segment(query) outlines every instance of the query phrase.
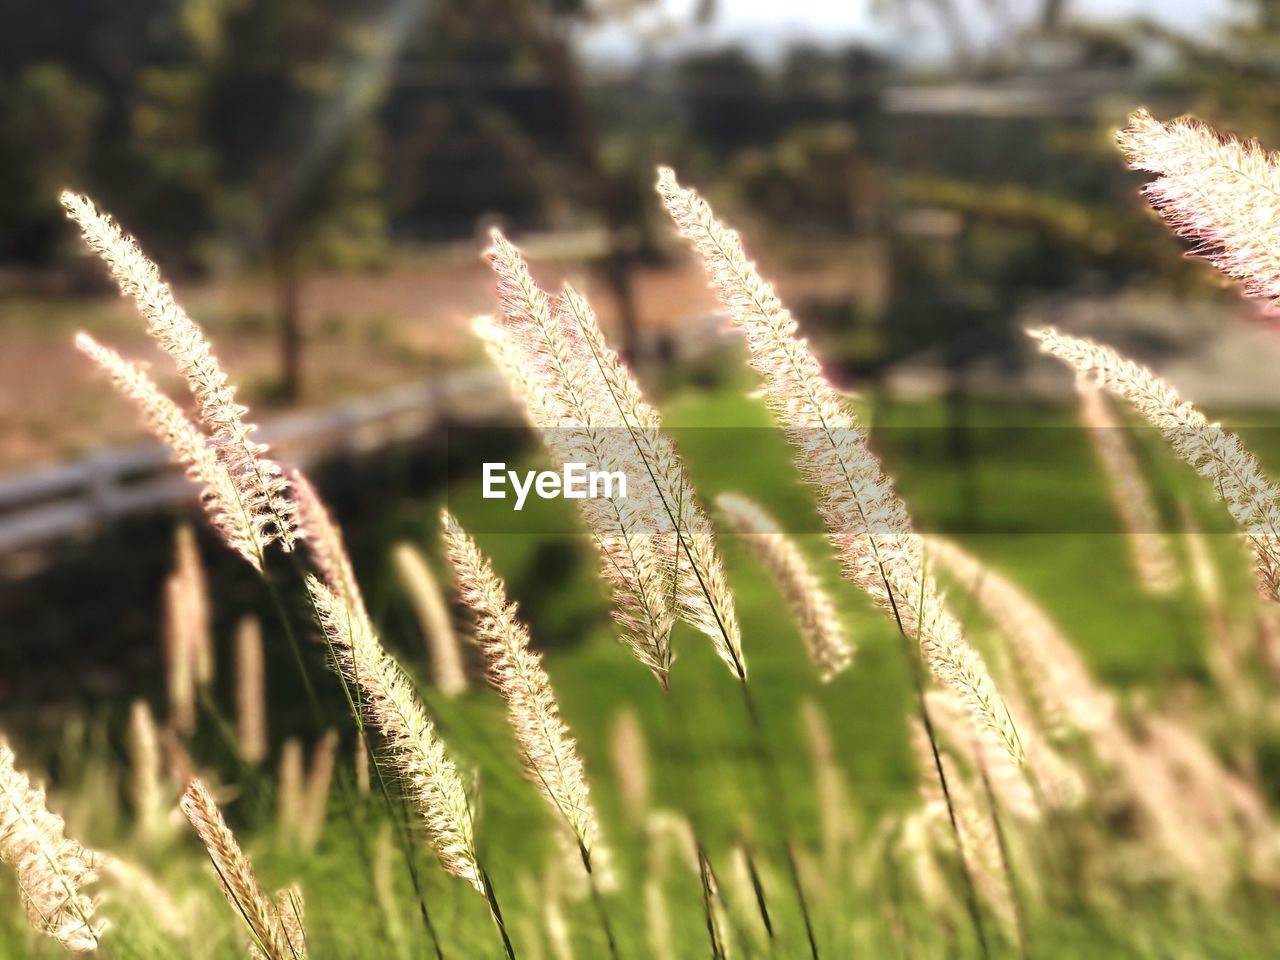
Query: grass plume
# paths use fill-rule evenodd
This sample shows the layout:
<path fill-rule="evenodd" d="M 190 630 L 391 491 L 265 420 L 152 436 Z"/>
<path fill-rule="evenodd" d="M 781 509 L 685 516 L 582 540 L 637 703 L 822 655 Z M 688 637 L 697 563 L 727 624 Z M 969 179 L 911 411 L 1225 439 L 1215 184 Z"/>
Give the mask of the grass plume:
<path fill-rule="evenodd" d="M 225 469 L 251 532 L 253 550 L 260 562 L 264 547 L 278 540 L 285 551 L 292 550 L 296 534 L 293 503 L 287 495 L 287 483 L 279 466 L 266 457 L 267 447 L 251 438 L 256 428 L 245 420 L 247 409 L 235 400 L 235 390 L 213 354 L 201 328 L 181 308 L 153 262 L 146 257 L 132 237 L 126 235 L 110 217 L 99 212 L 88 198 L 67 192 L 60 197 L 69 217 L 80 227 L 86 245 L 104 260 L 123 294 L 133 299 L 148 325 L 148 329 L 187 380 L 218 463 Z"/>
<path fill-rule="evenodd" d="M 716 497 L 716 505 L 776 583 L 788 605 L 821 681 L 829 682 L 850 666 L 854 657 L 854 648 L 848 639 L 834 602 L 794 540 L 786 535 L 775 520 L 758 504 L 738 494 L 724 493 Z"/>
<path fill-rule="evenodd" d="M 94 918 L 95 902 L 83 890 L 97 879 L 97 855 L 65 835 L 63 819 L 47 809 L 43 790 L 33 787 L 25 774 L 16 769 L 14 754 L 7 744 L 0 742 L 0 860 L 15 868 L 21 900 L 31 927 L 73 952 L 91 952 L 99 947 L 105 925 Z"/>
<path fill-rule="evenodd" d="M 244 854 L 209 791 L 200 780 L 193 780 L 182 796 L 181 807 L 209 855 L 228 903 L 242 919 L 249 933 L 252 946 L 265 960 L 306 960 L 305 941 L 295 923 L 285 923 L 280 907 L 263 892 L 257 881 L 251 864 Z"/>
<path fill-rule="evenodd" d="M 575 742 L 562 718 L 540 656 L 531 649 L 528 630 L 519 619 L 517 605 L 508 599 L 504 584 L 473 540 L 450 514 L 443 515 L 445 541 L 461 599 L 475 617 L 475 638 L 486 660 L 490 682 L 506 702 L 509 721 L 521 750 L 526 772 L 572 831 L 588 868 L 599 829 L 583 766 Z"/>
<path fill-rule="evenodd" d="M 1160 517 L 1149 486 L 1133 453 L 1125 439 L 1122 427 L 1100 390 L 1078 377 L 1076 386 L 1080 399 L 1080 418 L 1089 435 L 1108 484 L 1113 506 L 1126 533 L 1134 568 L 1143 587 L 1153 594 L 1167 594 L 1178 586 L 1179 572 L 1169 539 L 1162 530 Z"/>
<path fill-rule="evenodd" d="M 468 686 L 461 645 L 452 624 L 446 599 L 429 565 L 417 547 L 407 542 L 400 542 L 393 548 L 393 560 L 396 571 L 412 606 L 425 640 L 435 685 L 445 697 L 452 698 L 466 691 Z"/>
<path fill-rule="evenodd" d="M 444 869 L 468 882 L 480 893 L 485 893 L 485 883 L 478 865 L 471 813 L 462 779 L 402 669 L 384 651 L 368 621 L 313 575 L 307 583 L 319 620 L 347 680 L 359 688 L 365 719 L 384 736 L 390 763 L 400 773 L 410 798 L 424 819 L 431 842 Z"/>
<path fill-rule="evenodd" d="M 1040 349 L 1128 403 L 1163 435 L 1174 451 L 1201 476 L 1211 482 L 1253 549 L 1259 593 L 1272 600 L 1280 599 L 1280 503 L 1280 490 L 1265 475 L 1257 459 L 1236 436 L 1224 430 L 1179 396 L 1174 388 L 1147 369 L 1111 349 L 1087 339 L 1064 335 L 1051 328 L 1029 329 L 1027 334 L 1039 343 Z"/>
<path fill-rule="evenodd" d="M 119 391 L 138 406 L 148 430 L 168 449 L 173 460 L 184 468 L 187 476 L 199 489 L 200 501 L 212 525 L 228 546 L 257 568 L 261 570 L 262 552 L 266 545 L 252 514 L 247 510 L 228 470 L 219 460 L 207 436 L 189 420 L 178 405 L 160 390 L 138 366 L 126 360 L 115 351 L 99 343 L 86 333 L 78 333 L 75 338 L 76 347 L 110 376 Z"/>
<path fill-rule="evenodd" d="M 240 619 L 236 629 L 236 704 L 237 738 L 241 756 L 250 763 L 257 764 L 264 760 L 269 750 L 266 675 L 261 625 L 252 615 Z"/>
<path fill-rule="evenodd" d="M 1161 121 L 1142 108 L 1134 112 L 1116 137 L 1132 168 L 1158 174 L 1143 189 L 1148 200 L 1179 235 L 1193 242 L 1193 253 L 1209 260 L 1227 275 L 1243 283 L 1246 294 L 1280 302 L 1280 160 L 1275 152 L 1264 150 L 1256 140 L 1241 140 L 1218 132 L 1199 120 L 1189 118 Z"/>
<path fill-rule="evenodd" d="M 921 538 L 913 531 L 908 513 L 869 447 L 865 431 L 824 376 L 816 359 L 798 335 L 796 322 L 746 256 L 736 233 L 721 224 L 700 195 L 679 185 L 670 169 L 659 171 L 658 190 L 677 228 L 701 256 L 711 282 L 746 340 L 752 367 L 763 377 L 766 400 L 790 441 L 801 473 L 818 497 L 820 514 L 843 561 L 847 576 L 877 602 L 919 646 L 924 662 L 939 682 L 957 691 L 977 725 L 1004 747 L 1016 762 L 1022 761 L 1022 747 L 1008 712 L 979 654 L 969 645 L 925 568 Z"/>

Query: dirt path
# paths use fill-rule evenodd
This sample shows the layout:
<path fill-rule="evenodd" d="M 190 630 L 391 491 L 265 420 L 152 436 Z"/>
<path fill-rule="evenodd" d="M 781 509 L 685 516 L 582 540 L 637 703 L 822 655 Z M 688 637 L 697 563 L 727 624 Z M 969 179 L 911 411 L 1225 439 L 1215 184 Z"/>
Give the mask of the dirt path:
<path fill-rule="evenodd" d="M 440 368 L 478 358 L 478 349 L 467 329 L 472 316 L 495 310 L 491 273 L 482 263 L 458 263 L 420 255 L 403 258 L 387 271 L 374 274 L 313 276 L 302 293 L 306 336 L 304 405 L 324 403 L 420 378 Z M 151 362 L 154 377 L 177 398 L 183 391 L 165 358 L 155 350 L 131 305 L 112 294 L 56 301 L 8 299 L 0 302 L 0 473 L 28 468 L 98 447 L 142 438 L 134 413 L 71 347 L 72 333 L 83 328 L 120 349 L 127 357 Z M 180 301 L 206 328 L 225 367 L 240 386 L 240 397 L 259 414 L 281 408 L 273 396 L 277 358 L 270 286 L 259 278 L 229 281 L 175 284 Z M 715 301 L 692 263 L 669 268 L 639 270 L 636 279 L 638 306 L 644 325 L 657 329 L 680 317 L 712 309 Z M 606 327 L 613 324 L 613 303 L 582 264 L 554 263 L 535 269 L 541 282 L 557 285 L 567 278 L 591 297 Z"/>

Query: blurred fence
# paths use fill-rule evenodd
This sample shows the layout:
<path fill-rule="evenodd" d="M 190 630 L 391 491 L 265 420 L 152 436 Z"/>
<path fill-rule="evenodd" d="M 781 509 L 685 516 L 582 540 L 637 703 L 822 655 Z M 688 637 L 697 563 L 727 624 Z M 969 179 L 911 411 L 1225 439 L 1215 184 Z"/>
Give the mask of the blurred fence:
<path fill-rule="evenodd" d="M 144 513 L 194 500 L 198 490 L 171 461 L 165 446 L 145 443 L 123 448 L 98 451 L 60 465 L 0 478 L 0 558 L 26 551 L 33 551 L 68 537 L 86 536 L 124 515 Z M 451 424 L 482 424 L 514 412 L 507 388 L 497 370 L 479 369 L 447 374 L 328 408 L 285 414 L 264 423 L 257 437 L 272 446 L 273 456 L 288 464 L 302 466 L 346 455 L 368 455 L 391 445 L 427 437 Z M 664 353 L 676 360 L 694 359 L 714 349 L 721 318 L 712 315 L 679 325 Z"/>

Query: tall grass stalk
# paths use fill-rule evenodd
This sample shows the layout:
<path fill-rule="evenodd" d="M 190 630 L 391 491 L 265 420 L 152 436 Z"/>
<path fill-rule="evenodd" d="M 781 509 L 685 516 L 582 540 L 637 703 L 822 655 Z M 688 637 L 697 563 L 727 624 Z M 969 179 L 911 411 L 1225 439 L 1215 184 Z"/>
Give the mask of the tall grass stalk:
<path fill-rule="evenodd" d="M 709 857 L 701 842 L 697 843 L 698 864 L 706 926 L 713 960 L 727 960 L 727 955 L 714 902 L 718 896 L 717 887 Z"/>
<path fill-rule="evenodd" d="M 975 882 L 963 852 L 965 848 L 960 829 L 955 804 L 939 747 L 936 733 L 927 703 L 925 691 L 924 669 L 898 614 L 896 601 L 890 593 L 894 619 L 903 642 L 903 650 L 907 659 L 918 711 L 928 743 L 931 758 L 945 804 L 952 836 L 960 855 L 959 859 L 965 905 L 983 957 L 990 958 L 990 951 L 978 899 Z"/>
<path fill-rule="evenodd" d="M 647 443 L 641 436 L 647 425 L 635 422 L 634 411 L 641 402 L 636 398 L 628 400 L 624 392 L 630 387 L 638 394 L 630 375 L 611 357 L 583 301 L 570 310 L 586 343 L 613 405 L 658 495 L 663 510 L 676 538 L 676 550 L 682 553 L 720 638 L 716 649 L 731 667 L 738 684 L 750 723 L 775 822 L 783 830 L 788 876 L 799 905 L 812 957 L 817 960 L 819 953 L 808 904 L 786 829 L 785 805 L 780 794 L 780 772 L 764 738 L 764 732 L 750 687 L 731 597 L 718 569 L 718 557 L 709 558 L 703 550 L 695 551 L 686 526 L 686 496 L 692 501 L 692 490 L 686 494 L 684 470 L 675 471 L 674 483 L 667 477 L 660 478 L 651 438 Z M 705 541 L 710 531 L 695 534 Z M 693 515 L 697 518 L 702 512 L 694 505 Z"/>
<path fill-rule="evenodd" d="M 533 780 L 572 836 L 586 873 L 592 897 L 612 958 L 619 954 L 593 868 L 593 854 L 599 842 L 599 828 L 582 762 L 576 744 L 560 714 L 559 707 L 539 655 L 531 649 L 530 633 L 519 617 L 517 604 L 509 599 L 504 584 L 472 538 L 447 511 L 442 514 L 445 542 L 461 598 L 475 618 L 475 639 L 485 659 L 491 684 L 505 701 L 509 723 L 519 745 L 527 776 Z"/>
<path fill-rule="evenodd" d="M 1019 955 L 1023 960 L 1027 960 L 1031 957 L 1029 928 L 1022 892 L 1017 882 L 998 801 L 992 786 L 986 764 L 982 762 L 979 754 L 978 771 L 982 783 L 985 802 L 992 822 L 1001 864 L 1009 888 L 1013 909 Z"/>

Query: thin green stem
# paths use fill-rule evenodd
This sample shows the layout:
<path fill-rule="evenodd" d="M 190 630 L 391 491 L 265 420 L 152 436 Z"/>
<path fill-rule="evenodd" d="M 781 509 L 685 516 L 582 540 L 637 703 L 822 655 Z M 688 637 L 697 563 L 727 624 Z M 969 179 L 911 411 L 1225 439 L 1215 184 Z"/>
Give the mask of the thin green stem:
<path fill-rule="evenodd" d="M 1031 960 L 1028 925 L 1020 890 L 1016 882 L 1006 835 L 986 766 L 979 756 L 978 767 L 997 842 L 998 850 L 1013 904 L 1019 955 L 1022 960 Z"/>
<path fill-rule="evenodd" d="M 365 749 L 365 753 L 372 766 L 388 815 L 396 827 L 398 840 L 419 908 L 419 912 L 438 960 L 444 960 L 442 946 L 430 915 L 413 855 L 413 848 L 403 810 L 395 804 L 386 783 L 381 764 L 370 740 L 361 709 L 357 702 L 361 698 L 357 660 L 353 657 L 355 674 L 352 683 L 356 690 L 354 697 L 327 631 L 321 632 L 332 669 L 339 678 L 347 705 Z M 355 807 L 344 780 L 340 780 L 344 794 L 344 806 L 347 810 L 367 861 L 367 838 L 354 813 Z M 320 613 L 309 590 L 305 590 L 305 574 L 295 558 L 293 569 L 301 581 L 312 607 L 313 618 L 319 623 Z M 370 881 L 372 885 L 372 872 L 370 867 Z"/>
<path fill-rule="evenodd" d="M 614 960 L 620 960 L 620 956 L 608 914 L 601 893 L 597 879 L 592 867 L 590 853 L 579 843 L 579 850 L 584 868 L 587 875 L 590 895 L 604 934 L 606 939 L 610 957 Z"/>
<path fill-rule="evenodd" d="M 907 657 L 918 708 L 929 744 L 935 769 L 944 798 L 954 841 L 960 856 L 960 866 L 964 887 L 966 905 L 983 957 L 989 959 L 990 953 L 972 876 L 963 854 L 963 845 L 953 802 L 931 717 L 927 708 L 924 687 L 924 666 L 902 621 L 896 597 L 882 563 L 878 567 L 890 604 L 893 617 L 903 641 L 904 652 Z M 919 573 L 923 581 L 924 575 L 923 568 Z"/>
<path fill-rule="evenodd" d="M 507 930 L 491 879 L 482 864 L 477 859 L 477 867 L 480 874 L 486 900 L 493 920 L 499 933 L 507 960 L 516 960 L 516 955 Z"/>
<path fill-rule="evenodd" d="M 711 949 L 712 960 L 725 960 L 726 956 L 712 902 L 715 884 L 708 855 L 700 840 L 697 843 L 697 852 L 705 918 Z"/>
<path fill-rule="evenodd" d="M 783 854 L 789 879 L 799 905 L 811 956 L 815 960 L 820 960 L 820 954 L 809 907 L 791 841 L 785 830 L 785 804 L 781 791 L 782 780 L 776 759 L 768 746 L 762 721 L 755 700 L 745 676 L 738 683 L 753 735 L 753 744 L 765 783 L 765 791 L 770 803 L 772 818 L 783 830 Z"/>

